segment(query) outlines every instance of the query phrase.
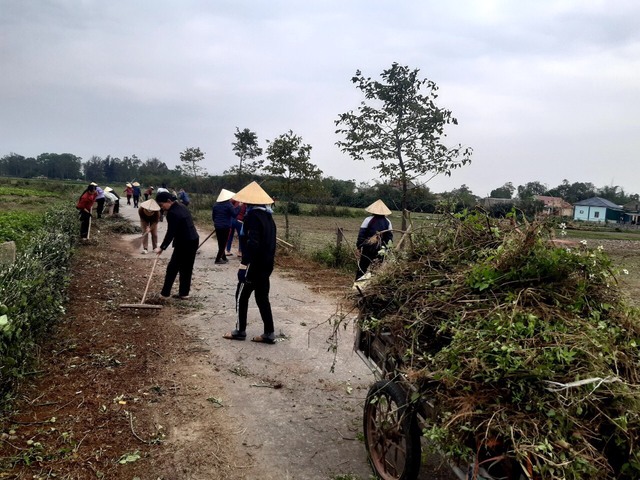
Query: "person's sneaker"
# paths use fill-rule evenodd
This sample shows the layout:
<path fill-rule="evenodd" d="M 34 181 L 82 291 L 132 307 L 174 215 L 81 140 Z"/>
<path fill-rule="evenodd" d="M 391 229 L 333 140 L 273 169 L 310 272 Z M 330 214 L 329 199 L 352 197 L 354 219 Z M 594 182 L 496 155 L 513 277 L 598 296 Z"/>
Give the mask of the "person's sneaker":
<path fill-rule="evenodd" d="M 234 254 L 229 251 L 227 251 L 226 254 L 228 256 L 234 256 L 232 255 Z"/>
<path fill-rule="evenodd" d="M 148 250 L 147 249 L 143 249 L 141 253 L 143 254 L 147 254 L 148 252 Z"/>
<path fill-rule="evenodd" d="M 228 263 L 228 261 L 220 260 L 215 260 L 215 262 L 214 263 L 219 265 L 222 264 Z"/>

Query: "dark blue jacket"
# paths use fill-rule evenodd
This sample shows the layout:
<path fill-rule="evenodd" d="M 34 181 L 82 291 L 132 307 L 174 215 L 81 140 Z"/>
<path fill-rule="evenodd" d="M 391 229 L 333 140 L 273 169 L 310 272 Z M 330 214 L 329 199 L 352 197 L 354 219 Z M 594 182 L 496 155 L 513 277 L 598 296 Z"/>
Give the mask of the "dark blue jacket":
<path fill-rule="evenodd" d="M 273 270 L 274 266 L 276 247 L 276 226 L 271 213 L 265 207 L 253 207 L 248 209 L 244 219 L 240 241 L 242 256 L 241 264 L 247 265 L 246 279 L 249 281 L 264 280 L 269 278 Z"/>
<path fill-rule="evenodd" d="M 230 200 L 221 202 L 217 202 L 213 205 L 212 212 L 212 218 L 214 225 L 214 227 L 220 229 L 231 228 L 232 224 L 232 219 L 236 217 L 239 211 L 239 208 L 234 208 Z"/>

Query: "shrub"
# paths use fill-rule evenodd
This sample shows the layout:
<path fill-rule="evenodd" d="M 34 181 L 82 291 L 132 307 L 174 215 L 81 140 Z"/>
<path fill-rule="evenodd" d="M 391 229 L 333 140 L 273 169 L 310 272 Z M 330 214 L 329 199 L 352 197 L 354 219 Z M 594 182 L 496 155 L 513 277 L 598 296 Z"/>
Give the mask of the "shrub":
<path fill-rule="evenodd" d="M 514 225 L 475 213 L 444 216 L 433 232 L 413 236 L 412 249 L 403 257 L 388 261 L 357 298 L 361 328 L 388 334 L 393 343 L 385 353 L 400 374 L 415 387 L 411 399 L 425 398 L 435 406 L 424 433 L 433 447 L 461 464 L 474 462 L 474 456 L 494 459 L 503 454 L 534 477 L 552 480 L 640 479 L 640 458 L 636 447 L 640 442 L 640 351 L 640 311 L 627 306 L 617 288 L 616 270 L 602 249 L 588 249 L 584 243 L 570 249 L 555 246 L 549 239 L 554 226 L 536 222 Z"/>
<path fill-rule="evenodd" d="M 346 207 L 338 207 L 334 205 L 317 204 L 309 211 L 309 215 L 314 216 L 322 216 L 345 217 L 355 217 L 357 214 L 350 209 Z"/>
<path fill-rule="evenodd" d="M 339 247 L 335 245 L 327 244 L 324 248 L 312 252 L 312 259 L 322 264 L 332 268 L 339 268 L 345 270 L 351 270 L 355 271 L 357 265 L 352 251 L 343 246 Z"/>
<path fill-rule="evenodd" d="M 274 211 L 280 214 L 284 214 L 288 211 L 288 215 L 301 215 L 301 208 L 299 204 L 295 202 L 282 202 L 276 204 Z"/>
<path fill-rule="evenodd" d="M 3 305 L 0 309 L 7 314 L 0 323 L 0 400 L 6 400 L 15 384 L 30 367 L 36 351 L 36 346 L 64 311 L 70 259 L 73 251 L 73 241 L 77 236 L 78 225 L 76 212 L 73 207 L 61 210 L 57 209 L 42 216 L 41 227 L 33 233 L 30 241 L 19 254 L 15 263 L 0 270 L 0 298 Z"/>

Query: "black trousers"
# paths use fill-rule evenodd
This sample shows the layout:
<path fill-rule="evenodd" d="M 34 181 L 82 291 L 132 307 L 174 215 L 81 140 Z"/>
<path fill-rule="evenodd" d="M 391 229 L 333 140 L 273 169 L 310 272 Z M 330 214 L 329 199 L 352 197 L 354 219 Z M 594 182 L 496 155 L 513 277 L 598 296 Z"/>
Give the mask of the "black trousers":
<path fill-rule="evenodd" d="M 358 263 L 358 267 L 355 278 L 357 280 L 365 274 L 370 266 L 372 262 L 379 258 L 378 253 L 380 252 L 376 249 L 374 249 L 363 247 L 360 252 L 360 257 Z"/>
<path fill-rule="evenodd" d="M 216 256 L 216 261 L 222 260 L 226 260 L 226 255 L 225 251 L 226 245 L 229 235 L 231 228 L 217 228 L 216 226 L 215 232 L 216 230 L 216 235 L 218 246 L 218 252 Z"/>
<path fill-rule="evenodd" d="M 84 239 L 88 238 L 90 225 L 91 215 L 85 211 L 83 209 L 80 213 L 81 226 L 80 227 L 80 236 L 83 240 Z"/>
<path fill-rule="evenodd" d="M 133 196 L 134 207 L 136 208 L 138 207 L 139 199 L 141 197 L 133 195 L 135 196 Z"/>
<path fill-rule="evenodd" d="M 161 295 L 166 297 L 170 296 L 173 283 L 179 274 L 179 295 L 184 296 L 189 295 L 192 278 L 193 267 L 199 243 L 198 238 L 187 245 L 174 248 L 171 258 L 167 266 L 163 287 L 161 291 Z"/>
<path fill-rule="evenodd" d="M 97 208 L 96 206 L 97 218 L 101 218 L 102 214 L 104 210 L 105 198 L 101 198 L 96 200 Z"/>
<path fill-rule="evenodd" d="M 264 326 L 264 334 L 269 334 L 274 333 L 274 325 L 272 312 L 269 298 L 270 282 L 268 277 L 257 281 L 239 283 L 236 292 L 236 309 L 238 316 L 236 329 L 241 332 L 245 332 L 247 324 L 248 304 L 251 294 L 255 291 L 255 300 L 259 310 Z"/>

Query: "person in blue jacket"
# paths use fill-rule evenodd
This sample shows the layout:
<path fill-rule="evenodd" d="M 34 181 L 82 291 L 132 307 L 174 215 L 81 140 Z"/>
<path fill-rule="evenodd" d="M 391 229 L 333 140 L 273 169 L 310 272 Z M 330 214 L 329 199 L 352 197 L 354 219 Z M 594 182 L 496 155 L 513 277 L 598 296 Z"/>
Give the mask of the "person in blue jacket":
<path fill-rule="evenodd" d="M 139 201 L 141 196 L 141 192 L 140 183 L 138 182 L 134 182 L 132 183 L 133 191 L 133 202 L 134 208 L 138 208 Z"/>
<path fill-rule="evenodd" d="M 218 250 L 214 264 L 227 264 L 228 260 L 225 253 L 225 249 L 231 228 L 233 219 L 237 216 L 239 209 L 233 206 L 231 199 L 236 193 L 225 189 L 222 189 L 212 208 L 212 218 L 218 244 Z"/>

